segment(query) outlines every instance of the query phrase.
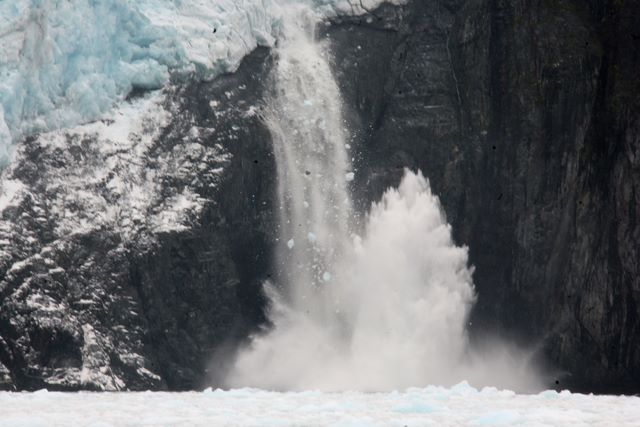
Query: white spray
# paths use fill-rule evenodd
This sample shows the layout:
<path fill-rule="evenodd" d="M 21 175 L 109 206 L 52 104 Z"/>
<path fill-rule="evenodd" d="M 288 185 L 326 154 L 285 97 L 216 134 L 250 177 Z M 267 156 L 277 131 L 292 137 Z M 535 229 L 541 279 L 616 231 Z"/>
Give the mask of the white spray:
<path fill-rule="evenodd" d="M 281 390 L 319 389 L 328 390 L 386 390 L 433 384 L 449 385 L 468 378 L 477 385 L 494 385 L 518 388 L 532 384 L 533 377 L 526 371 L 517 371 L 506 365 L 508 358 L 502 354 L 492 362 L 469 351 L 466 330 L 469 315 L 475 296 L 467 249 L 455 245 L 440 205 L 422 174 L 407 171 L 398 189 L 388 189 L 380 202 L 372 206 L 361 237 L 354 234 L 350 224 L 353 214 L 348 185 L 352 175 L 339 91 L 322 45 L 315 41 L 316 16 L 308 9 L 298 8 L 284 24 L 284 34 L 277 51 L 278 62 L 273 75 L 275 91 L 265 118 L 273 136 L 278 169 L 280 217 L 277 288 L 268 282 L 265 288 L 271 303 L 269 316 L 273 327 L 252 338 L 250 346 L 240 353 L 226 383 L 232 387 L 256 387 Z M 508 371 L 507 375 L 497 375 L 495 368 Z"/>
<path fill-rule="evenodd" d="M 285 23 L 274 78 L 274 96 L 266 113 L 266 121 L 271 131 L 277 162 L 279 189 L 281 250 L 279 256 L 281 267 L 280 283 L 286 287 L 294 306 L 313 310 L 315 305 L 306 296 L 331 280 L 331 272 L 327 271 L 343 253 L 349 230 L 349 218 L 352 208 L 344 177 L 350 166 L 345 147 L 346 138 L 340 102 L 340 93 L 322 49 L 314 40 L 315 27 L 318 17 L 306 6 L 289 6 L 288 10 L 292 15 Z"/>

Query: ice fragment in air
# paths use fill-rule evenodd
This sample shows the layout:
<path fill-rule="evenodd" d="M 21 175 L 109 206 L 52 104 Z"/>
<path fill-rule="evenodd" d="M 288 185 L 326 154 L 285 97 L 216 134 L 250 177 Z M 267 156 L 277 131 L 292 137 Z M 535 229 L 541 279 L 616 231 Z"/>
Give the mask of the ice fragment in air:
<path fill-rule="evenodd" d="M 287 243 L 287 245 L 289 249 L 293 249 L 294 245 L 295 244 L 294 239 L 290 239 Z"/>
<path fill-rule="evenodd" d="M 348 183 L 349 182 L 353 181 L 355 176 L 356 175 L 352 172 L 350 172 L 345 175 L 345 178 Z"/>
<path fill-rule="evenodd" d="M 325 282 L 329 282 L 331 280 L 332 276 L 329 272 L 324 272 L 322 277 Z"/>
<path fill-rule="evenodd" d="M 315 234 L 311 232 L 309 232 L 307 237 L 308 237 L 309 242 L 314 243 L 316 242 L 317 238 Z"/>

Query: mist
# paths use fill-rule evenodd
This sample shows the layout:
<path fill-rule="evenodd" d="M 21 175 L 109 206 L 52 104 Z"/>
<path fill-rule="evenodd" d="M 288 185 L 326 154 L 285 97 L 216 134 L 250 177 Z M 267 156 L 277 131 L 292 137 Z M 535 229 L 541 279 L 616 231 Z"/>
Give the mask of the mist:
<path fill-rule="evenodd" d="M 473 268 L 468 266 L 468 249 L 455 245 L 439 201 L 432 193 L 428 182 L 420 172 L 407 171 L 398 189 L 388 189 L 380 202 L 372 205 L 362 236 L 352 235 L 344 255 L 332 268 L 332 280 L 308 293 L 306 297 L 311 303 L 299 308 L 291 305 L 270 282 L 264 286 L 270 301 L 269 318 L 274 326 L 252 338 L 250 345 L 239 354 L 225 383 L 231 387 L 254 387 L 279 390 L 319 389 L 327 391 L 350 390 L 384 391 L 431 384 L 449 386 L 465 380 L 477 387 L 494 386 L 521 391 L 534 391 L 542 388 L 542 383 L 527 353 L 495 339 L 481 350 L 470 347 L 467 332 L 469 314 L 476 298 L 472 278 Z"/>

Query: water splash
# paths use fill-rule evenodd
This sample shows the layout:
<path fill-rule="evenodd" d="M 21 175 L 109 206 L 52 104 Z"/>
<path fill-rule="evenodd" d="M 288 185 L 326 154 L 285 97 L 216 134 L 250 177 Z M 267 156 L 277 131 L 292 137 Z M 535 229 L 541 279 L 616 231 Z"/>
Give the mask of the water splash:
<path fill-rule="evenodd" d="M 455 245 L 439 201 L 420 172 L 407 171 L 398 189 L 388 189 L 379 203 L 373 204 L 360 237 L 351 226 L 353 212 L 348 186 L 353 176 L 346 149 L 347 133 L 344 128 L 340 93 L 331 71 L 323 45 L 315 41 L 315 15 L 301 7 L 283 26 L 285 34 L 277 51 L 278 63 L 273 75 L 275 89 L 266 118 L 273 137 L 278 168 L 280 213 L 277 287 L 267 282 L 265 289 L 271 303 L 269 315 L 273 327 L 252 338 L 251 345 L 239 354 L 226 382 L 231 388 L 248 386 L 281 390 L 319 389 L 326 390 L 386 390 L 431 384 L 450 385 L 469 378 L 476 385 L 495 385 L 523 389 L 535 384 L 535 377 L 527 370 L 515 369 L 523 363 L 503 356 L 502 345 L 491 346 L 496 351 L 489 357 L 469 350 L 466 327 L 475 296 L 467 248 Z"/>

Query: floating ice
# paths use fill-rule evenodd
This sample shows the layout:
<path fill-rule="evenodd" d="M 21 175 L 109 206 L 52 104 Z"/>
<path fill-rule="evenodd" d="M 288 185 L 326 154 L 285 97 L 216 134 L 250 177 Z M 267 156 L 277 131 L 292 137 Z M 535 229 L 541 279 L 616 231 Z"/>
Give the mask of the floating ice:
<path fill-rule="evenodd" d="M 275 426 L 409 426 L 413 427 L 496 426 L 516 425 L 520 427 L 549 426 L 606 426 L 625 427 L 636 426 L 640 415 L 640 397 L 599 396 L 563 393 L 550 401 L 546 394 L 530 395 L 516 395 L 512 393 L 476 391 L 463 395 L 439 386 L 400 392 L 370 394 L 357 392 L 331 393 L 312 392 L 292 393 L 277 393 L 253 389 L 223 391 L 209 389 L 200 393 L 46 393 L 0 393 L 0 407 L 2 411 L 2 426 L 115 426 L 126 425 L 131 427 L 144 426 L 241 426 L 252 427 Z"/>

